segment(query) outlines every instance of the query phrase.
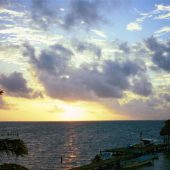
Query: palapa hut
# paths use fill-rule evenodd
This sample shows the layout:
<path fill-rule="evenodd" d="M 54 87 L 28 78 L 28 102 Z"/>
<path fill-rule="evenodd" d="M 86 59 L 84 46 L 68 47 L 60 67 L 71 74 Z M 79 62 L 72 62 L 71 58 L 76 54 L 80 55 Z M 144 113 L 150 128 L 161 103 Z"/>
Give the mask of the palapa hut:
<path fill-rule="evenodd" d="M 170 119 L 166 121 L 165 122 L 165 126 L 161 129 L 160 134 L 160 135 L 164 137 L 164 143 L 166 144 L 170 144 Z"/>

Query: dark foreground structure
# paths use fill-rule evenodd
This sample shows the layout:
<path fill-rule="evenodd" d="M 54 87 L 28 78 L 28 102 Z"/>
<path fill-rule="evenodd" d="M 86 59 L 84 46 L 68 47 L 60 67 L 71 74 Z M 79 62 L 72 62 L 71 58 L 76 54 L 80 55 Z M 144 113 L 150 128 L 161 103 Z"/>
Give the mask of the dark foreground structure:
<path fill-rule="evenodd" d="M 28 150 L 26 144 L 22 141 L 24 140 L 19 139 L 19 137 L 18 133 L 14 132 L 3 132 L 3 134 L 1 134 L 0 143 L 0 156 L 2 157 L 6 154 L 8 156 L 13 156 L 17 157 L 21 156 L 22 157 L 28 154 Z M 28 170 L 27 168 L 23 166 L 18 164 L 8 163 L 0 163 L 0 170 Z M 0 94 L 1 96 L 4 92 L 4 91 L 0 89 Z"/>
<path fill-rule="evenodd" d="M 100 154 L 96 155 L 94 159 L 92 160 L 90 164 L 79 167 L 73 168 L 70 170 L 104 170 L 108 168 L 111 168 L 117 170 L 121 170 L 125 169 L 129 166 L 132 168 L 142 165 L 150 163 L 152 163 L 153 160 L 158 158 L 157 152 L 158 153 L 159 152 L 170 151 L 170 119 L 166 121 L 165 122 L 165 126 L 161 129 L 160 134 L 163 138 L 163 142 L 158 144 L 155 144 L 152 140 L 148 140 L 141 138 L 140 143 L 138 144 L 132 145 L 128 147 L 127 147 L 108 149 L 105 150 L 100 152 Z M 105 153 L 105 159 L 103 156 Z"/>
<path fill-rule="evenodd" d="M 161 129 L 160 134 L 162 137 L 163 135 L 164 143 L 165 144 L 170 144 L 170 119 L 166 121 L 165 122 L 165 126 Z"/>

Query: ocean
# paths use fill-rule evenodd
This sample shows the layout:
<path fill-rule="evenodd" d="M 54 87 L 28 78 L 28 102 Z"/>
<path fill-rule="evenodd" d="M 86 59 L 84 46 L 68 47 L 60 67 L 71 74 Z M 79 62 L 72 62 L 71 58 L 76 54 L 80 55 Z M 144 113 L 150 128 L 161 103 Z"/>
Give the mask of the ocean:
<path fill-rule="evenodd" d="M 1 154 L 0 157 L 0 163 L 6 162 L 19 163 L 25 166 L 31 170 L 66 170 L 71 168 L 89 163 L 92 158 L 101 150 L 116 147 L 127 146 L 131 144 L 138 143 L 140 138 L 140 132 L 142 132 L 145 138 L 151 138 L 159 142 L 163 141 L 159 134 L 161 127 L 163 127 L 164 123 L 163 121 L 104 121 L 102 122 L 17 122 L 0 122 L 0 132 L 4 131 L 8 131 L 15 130 L 19 132 L 19 137 L 24 140 L 27 145 L 29 152 L 28 156 L 22 157 L 17 159 L 12 156 L 8 158 Z M 170 153 L 161 153 L 159 160 L 154 160 L 154 165 L 150 166 L 144 166 L 140 168 L 136 168 L 136 170 L 170 170 Z M 63 159 L 63 163 L 61 165 L 61 155 Z"/>

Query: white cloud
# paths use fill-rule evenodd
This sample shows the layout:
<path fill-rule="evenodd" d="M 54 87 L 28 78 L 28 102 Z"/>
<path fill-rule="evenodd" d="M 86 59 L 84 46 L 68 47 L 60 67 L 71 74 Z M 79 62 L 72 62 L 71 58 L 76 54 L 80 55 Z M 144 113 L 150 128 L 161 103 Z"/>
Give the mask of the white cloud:
<path fill-rule="evenodd" d="M 153 19 L 170 19 L 170 13 L 166 13 L 168 14 L 163 14 L 156 17 Z"/>
<path fill-rule="evenodd" d="M 106 38 L 106 36 L 105 32 L 99 30 L 93 29 L 90 31 L 92 32 L 99 36 L 103 38 Z"/>
<path fill-rule="evenodd" d="M 160 4 L 156 4 L 155 6 L 157 11 L 170 11 L 170 6 L 168 6 Z"/>
<path fill-rule="evenodd" d="M 12 10 L 2 8 L 1 10 L 0 8 L 0 14 L 6 14 L 11 15 L 17 17 L 23 17 L 25 14 L 22 12 L 20 12 Z"/>
<path fill-rule="evenodd" d="M 135 22 L 130 22 L 132 23 L 129 23 L 126 27 L 127 30 L 132 31 L 141 31 L 142 29 L 141 25 L 139 23 Z"/>
<path fill-rule="evenodd" d="M 160 34 L 169 33 L 170 31 L 170 26 L 166 26 L 164 27 L 163 27 L 155 32 L 155 34 L 159 36 Z"/>
<path fill-rule="evenodd" d="M 58 9 L 63 12 L 66 10 L 63 8 Z"/>
<path fill-rule="evenodd" d="M 134 22 L 129 23 L 126 27 L 127 30 L 132 31 L 141 31 L 142 29 L 142 23 L 147 19 L 153 20 L 154 19 L 161 20 L 170 19 L 170 6 L 166 5 L 158 4 L 156 4 L 154 9 L 148 12 L 141 12 L 140 15 L 142 17 L 137 18 Z M 154 33 L 157 37 L 159 33 L 160 34 L 170 32 L 169 30 L 169 26 L 166 26 L 162 28 Z"/>

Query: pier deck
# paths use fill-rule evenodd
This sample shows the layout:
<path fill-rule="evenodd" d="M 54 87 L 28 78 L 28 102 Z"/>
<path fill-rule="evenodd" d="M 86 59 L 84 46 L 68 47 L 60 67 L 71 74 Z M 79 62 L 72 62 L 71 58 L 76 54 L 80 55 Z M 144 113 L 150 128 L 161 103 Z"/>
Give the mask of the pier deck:
<path fill-rule="evenodd" d="M 103 170 L 110 167 L 115 167 L 116 165 L 117 160 L 119 159 L 120 161 L 125 160 L 132 159 L 130 158 L 135 157 L 136 154 L 143 154 L 157 153 L 161 152 L 168 151 L 170 150 L 170 144 L 158 144 L 154 145 L 145 147 L 141 147 L 127 148 L 116 148 L 104 150 L 114 153 L 119 153 L 119 154 L 116 158 L 115 156 L 112 158 L 105 160 L 101 160 L 97 162 L 93 162 L 87 165 L 82 165 L 84 166 L 76 167 L 69 170 Z"/>

